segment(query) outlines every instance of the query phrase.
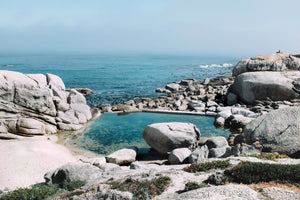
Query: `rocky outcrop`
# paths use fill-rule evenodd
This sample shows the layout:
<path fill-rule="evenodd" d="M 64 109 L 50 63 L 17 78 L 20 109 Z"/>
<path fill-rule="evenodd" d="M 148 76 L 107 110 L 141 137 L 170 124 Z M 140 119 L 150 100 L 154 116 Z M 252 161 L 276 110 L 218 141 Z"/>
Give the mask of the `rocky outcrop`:
<path fill-rule="evenodd" d="M 170 123 L 159 123 L 148 125 L 143 132 L 143 136 L 145 140 L 148 144 L 150 146 L 157 151 L 162 154 L 166 154 L 177 148 L 188 147 L 195 143 L 200 137 L 200 132 L 198 128 L 193 124 L 187 123 L 172 122 Z"/>
<path fill-rule="evenodd" d="M 245 59 L 239 62 L 233 69 L 233 76 L 237 76 L 238 75 L 246 72 L 261 71 L 276 71 L 295 70 L 299 70 L 300 68 L 300 59 L 290 54 L 282 53 L 272 53 L 274 54 L 262 55 L 256 56 L 251 58 Z"/>
<path fill-rule="evenodd" d="M 238 96 L 238 99 L 242 101 L 247 104 L 253 104 L 257 100 L 264 100 L 281 101 L 293 99 L 298 99 L 300 96 L 300 82 L 298 81 L 300 78 L 300 71 L 288 71 L 286 72 L 249 72 L 238 75 L 235 80 L 233 84 L 229 90 Z"/>
<path fill-rule="evenodd" d="M 55 75 L 51 74 L 44 75 L 40 74 L 23 74 L 18 72 L 8 71 L 0 71 L 0 125 L 9 132 L 14 134 L 31 135 L 56 133 L 58 129 L 61 130 L 76 130 L 82 127 L 82 125 L 92 118 L 91 112 L 89 106 L 86 105 L 85 97 L 80 93 L 73 89 L 67 91 L 61 78 Z"/>
<path fill-rule="evenodd" d="M 247 143 L 251 144 L 257 141 L 263 146 L 263 151 L 270 152 L 276 152 L 296 157 L 300 157 L 300 123 L 299 125 L 300 117 L 300 108 L 296 107 L 290 108 L 284 108 L 272 111 L 265 115 L 263 115 L 252 121 L 245 127 L 244 132 L 244 136 Z"/>

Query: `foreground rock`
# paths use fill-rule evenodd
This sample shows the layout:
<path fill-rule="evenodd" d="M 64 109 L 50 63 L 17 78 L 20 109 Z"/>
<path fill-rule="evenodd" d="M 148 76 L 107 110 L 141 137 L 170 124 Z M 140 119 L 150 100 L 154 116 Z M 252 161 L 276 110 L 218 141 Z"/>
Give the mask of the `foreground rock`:
<path fill-rule="evenodd" d="M 170 152 L 174 149 L 184 147 L 189 147 L 193 144 L 198 140 L 200 136 L 200 132 L 197 127 L 193 124 L 187 123 L 172 122 L 170 123 L 159 123 L 148 125 L 143 132 L 143 136 L 148 145 L 157 151 L 162 154 L 166 154 Z"/>
<path fill-rule="evenodd" d="M 233 185 L 229 184 L 231 185 L 217 186 L 207 187 L 190 191 L 180 194 L 176 194 L 163 199 L 184 200 L 207 200 L 226 199 L 241 199 L 254 200 L 258 200 L 257 194 L 258 193 L 247 186 L 243 185 Z"/>
<path fill-rule="evenodd" d="M 233 72 L 233 76 L 236 76 L 245 72 L 262 71 L 276 71 L 295 70 L 299 70 L 300 68 L 300 59 L 297 57 L 290 54 L 284 53 L 272 53 L 274 54 L 262 55 L 256 56 L 251 58 L 245 59 L 241 61 L 234 67 Z"/>
<path fill-rule="evenodd" d="M 51 74 L 44 75 L 40 74 L 23 74 L 18 72 L 8 71 L 0 71 L 0 118 L 1 130 L 5 129 L 10 133 L 26 135 L 47 134 L 55 133 L 59 130 L 76 130 L 82 127 L 82 125 L 92 118 L 89 106 L 87 106 L 85 98 L 82 94 L 73 89 L 67 91 L 61 78 L 55 75 Z"/>
<path fill-rule="evenodd" d="M 296 107 L 283 108 L 278 110 L 275 110 L 252 121 L 245 127 L 244 134 L 247 143 L 250 144 L 257 141 L 263 146 L 263 151 L 270 152 L 276 152 L 299 158 L 300 156 L 300 123 L 299 125 L 300 117 L 300 108 Z"/>

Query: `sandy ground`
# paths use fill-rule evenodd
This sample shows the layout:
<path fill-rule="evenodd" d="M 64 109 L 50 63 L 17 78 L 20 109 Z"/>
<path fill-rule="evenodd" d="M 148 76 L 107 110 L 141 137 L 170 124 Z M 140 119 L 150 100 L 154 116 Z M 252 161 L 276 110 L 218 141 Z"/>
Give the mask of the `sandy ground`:
<path fill-rule="evenodd" d="M 84 156 L 75 155 L 66 147 L 62 145 L 56 143 L 58 136 L 52 135 L 49 136 L 22 137 L 16 140 L 0 140 L 0 189 L 2 190 L 7 187 L 11 190 L 16 188 L 29 186 L 29 185 L 41 182 L 45 182 L 43 177 L 46 172 L 53 170 L 68 162 L 76 161 Z"/>

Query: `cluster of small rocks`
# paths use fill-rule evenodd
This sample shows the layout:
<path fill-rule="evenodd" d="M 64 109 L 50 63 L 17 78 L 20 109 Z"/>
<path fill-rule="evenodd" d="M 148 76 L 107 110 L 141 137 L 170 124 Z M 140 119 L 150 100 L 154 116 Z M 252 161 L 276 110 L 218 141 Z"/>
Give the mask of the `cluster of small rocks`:
<path fill-rule="evenodd" d="M 138 110 L 149 109 L 159 109 L 173 111 L 193 111 L 197 112 L 200 111 L 205 113 L 208 109 L 208 113 L 209 112 L 208 108 L 214 105 L 224 105 L 226 98 L 225 98 L 227 91 L 229 87 L 233 82 L 233 77 L 229 76 L 216 77 L 218 78 L 206 79 L 202 81 L 191 79 L 186 79 L 181 81 L 177 83 L 172 83 L 165 86 L 165 88 L 157 88 L 155 92 L 168 94 L 166 96 L 162 96 L 154 98 L 141 98 L 137 100 L 130 100 L 121 104 L 116 105 L 112 106 L 108 104 L 102 104 L 98 106 L 103 112 L 122 111 Z M 211 100 L 217 101 L 217 103 L 213 103 Z"/>

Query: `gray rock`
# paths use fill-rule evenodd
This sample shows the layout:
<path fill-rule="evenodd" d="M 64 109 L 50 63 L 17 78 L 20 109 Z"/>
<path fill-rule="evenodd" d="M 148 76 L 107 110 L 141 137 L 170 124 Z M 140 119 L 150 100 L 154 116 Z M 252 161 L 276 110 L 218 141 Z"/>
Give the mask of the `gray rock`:
<path fill-rule="evenodd" d="M 232 156 L 232 154 L 231 147 L 227 146 L 222 146 L 224 147 L 214 148 L 209 149 L 209 158 L 223 158 L 227 157 Z"/>
<path fill-rule="evenodd" d="M 216 117 L 215 122 L 214 120 L 214 125 L 217 127 L 224 127 L 225 123 L 225 119 L 222 117 Z"/>
<path fill-rule="evenodd" d="M 125 149 L 121 149 L 107 156 L 106 155 L 106 159 L 108 163 L 112 163 L 120 165 L 125 164 L 130 164 L 130 163 L 135 161 L 137 153 L 137 148 L 127 148 Z"/>
<path fill-rule="evenodd" d="M 228 146 L 228 143 L 225 137 L 217 136 L 219 137 L 213 137 L 209 138 L 206 142 L 206 144 L 208 148 L 209 149 L 214 148 L 218 148 L 226 146 Z"/>
<path fill-rule="evenodd" d="M 73 162 L 75 163 L 70 163 L 66 164 L 59 168 L 53 171 L 46 173 L 44 177 L 47 184 L 61 184 L 65 181 L 69 182 L 76 181 L 85 181 L 87 182 L 91 180 L 94 180 L 101 177 L 103 170 L 99 169 L 99 168 L 89 164 L 80 162 Z"/>
<path fill-rule="evenodd" d="M 209 152 L 208 147 L 205 145 L 202 146 L 198 149 L 197 149 L 191 153 L 188 159 L 189 161 L 189 163 L 194 164 L 198 164 L 206 162 L 208 158 Z"/>
<path fill-rule="evenodd" d="M 100 165 L 99 168 L 105 172 L 114 172 L 121 171 L 122 169 L 119 165 L 112 163 L 104 163 Z"/>
<path fill-rule="evenodd" d="M 165 86 L 166 89 L 171 91 L 172 92 L 178 92 L 181 87 L 180 85 L 176 83 L 171 83 L 173 84 L 169 84 Z"/>
<path fill-rule="evenodd" d="M 18 120 L 17 127 L 17 131 L 22 134 L 37 135 L 42 135 L 46 133 L 45 129 L 45 125 L 41 122 L 35 119 L 27 118 L 21 118 Z"/>
<path fill-rule="evenodd" d="M 275 187 L 267 187 L 269 188 L 264 188 L 260 190 L 260 193 L 265 197 L 268 199 L 277 200 L 289 199 L 293 200 L 291 199 L 297 200 L 295 199 L 300 199 L 300 193 L 283 188 Z"/>
<path fill-rule="evenodd" d="M 300 71 L 288 71 L 286 72 L 249 72 L 238 75 L 235 80 L 233 84 L 230 88 L 231 92 L 235 93 L 241 101 L 247 104 L 254 104 L 255 100 L 267 100 L 271 99 L 273 101 L 281 101 L 299 98 L 300 97 L 299 86 L 295 81 L 300 78 Z"/>
<path fill-rule="evenodd" d="M 188 105 L 188 107 L 192 110 L 194 110 L 198 112 L 202 112 L 205 111 L 206 106 L 205 103 L 204 103 L 201 101 L 196 101 L 195 100 L 191 101 Z"/>
<path fill-rule="evenodd" d="M 187 123 L 171 122 L 169 123 L 159 123 L 148 125 L 145 129 L 143 133 L 143 137 L 149 146 L 150 146 L 157 151 L 162 154 L 166 154 L 177 148 L 188 147 L 195 143 L 200 136 L 200 132 L 197 127 L 193 124 Z"/>
<path fill-rule="evenodd" d="M 172 165 L 180 164 L 186 162 L 188 158 L 191 153 L 191 151 L 187 148 L 178 148 L 173 150 L 172 150 L 168 158 L 169 163 Z"/>
<path fill-rule="evenodd" d="M 233 76 L 237 76 L 238 75 L 246 72 L 261 71 L 276 71 L 295 70 L 299 70 L 300 66 L 300 59 L 289 54 L 281 53 L 272 53 L 274 54 L 262 55 L 253 57 L 249 59 L 245 59 L 239 62 L 233 69 Z"/>
<path fill-rule="evenodd" d="M 162 199 L 184 200 L 223 200 L 227 199 L 238 200 L 245 200 L 243 199 L 252 200 L 256 200 L 260 199 L 257 196 L 257 192 L 244 185 L 237 185 L 227 184 L 229 185 L 215 186 L 207 187 L 189 191 L 184 193 L 180 194 L 169 195 L 168 197 Z"/>
<path fill-rule="evenodd" d="M 291 107 L 272 111 L 270 113 L 261 116 L 253 120 L 245 127 L 244 132 L 244 136 L 247 143 L 251 144 L 257 141 L 263 146 L 263 151 L 270 152 L 277 152 L 282 154 L 286 154 L 292 156 L 300 157 L 300 123 L 299 125 L 300 117 L 300 108 L 296 107 Z"/>
<path fill-rule="evenodd" d="M 82 159 L 79 160 L 84 163 L 88 163 L 98 167 L 106 163 L 106 158 L 104 157 L 95 157 L 97 158 Z"/>
<path fill-rule="evenodd" d="M 233 93 L 229 92 L 227 95 L 227 105 L 230 106 L 231 106 L 237 103 L 237 95 Z"/>

